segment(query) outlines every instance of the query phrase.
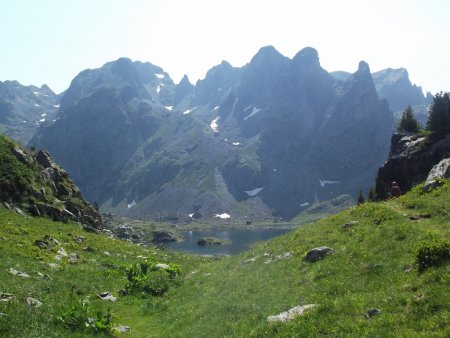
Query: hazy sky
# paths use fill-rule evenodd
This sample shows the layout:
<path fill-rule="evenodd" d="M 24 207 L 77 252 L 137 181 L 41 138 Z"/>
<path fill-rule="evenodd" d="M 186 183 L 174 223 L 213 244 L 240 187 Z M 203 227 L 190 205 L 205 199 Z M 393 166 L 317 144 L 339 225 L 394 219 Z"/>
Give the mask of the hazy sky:
<path fill-rule="evenodd" d="M 147 61 L 162 67 L 177 83 L 185 72 L 193 82 L 204 77 L 208 69 L 225 59 L 235 66 L 245 65 L 262 46 L 272 45 L 285 56 L 292 57 L 304 47 L 311 46 L 318 50 L 322 67 L 329 71 L 342 70 L 354 72 L 360 60 L 368 61 L 372 72 L 386 68 L 407 67 L 412 82 L 433 93 L 442 90 L 450 90 L 450 0 L 444 0 L 252 0 L 34 0 L 0 0 L 0 80 L 17 80 L 23 84 L 48 84 L 56 93 L 65 90 L 74 76 L 86 68 L 97 68 L 109 61 L 125 56 L 134 60 Z"/>

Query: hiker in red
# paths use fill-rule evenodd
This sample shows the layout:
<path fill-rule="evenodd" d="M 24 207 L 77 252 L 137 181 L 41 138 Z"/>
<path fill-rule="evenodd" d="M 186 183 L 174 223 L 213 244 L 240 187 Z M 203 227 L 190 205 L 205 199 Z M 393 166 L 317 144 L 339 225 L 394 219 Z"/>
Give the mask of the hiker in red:
<path fill-rule="evenodd" d="M 398 197 L 402 194 L 401 190 L 398 185 L 396 181 L 392 182 L 391 191 L 391 195 L 393 198 Z"/>

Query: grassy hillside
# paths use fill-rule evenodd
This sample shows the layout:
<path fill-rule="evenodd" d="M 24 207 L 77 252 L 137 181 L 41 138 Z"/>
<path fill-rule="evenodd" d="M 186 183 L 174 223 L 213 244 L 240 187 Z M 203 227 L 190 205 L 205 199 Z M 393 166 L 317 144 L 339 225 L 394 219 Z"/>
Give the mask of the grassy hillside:
<path fill-rule="evenodd" d="M 0 208 L 0 292 L 15 294 L 13 302 L 0 302 L 0 336 L 13 337 L 83 337 L 94 335 L 94 331 L 75 326 L 73 332 L 67 328 L 67 322 L 56 318 L 67 316 L 69 305 L 76 304 L 73 295 L 90 303 L 89 316 L 95 317 L 97 310 L 103 310 L 102 317 L 107 326 L 107 307 L 112 314 L 112 327 L 122 324 L 131 327 L 131 331 L 120 335 L 131 337 L 309 337 L 317 336 L 446 337 L 450 329 L 450 271 L 448 246 L 444 251 L 441 264 L 419 270 L 416 251 L 419 246 L 432 246 L 433 241 L 450 241 L 450 181 L 430 193 L 422 193 L 420 186 L 401 198 L 379 203 L 367 203 L 298 229 L 271 241 L 259 244 L 246 253 L 216 260 L 147 248 L 80 231 L 77 225 L 53 223 L 43 219 L 22 217 Z M 138 256 L 146 256 L 151 266 L 157 263 L 177 263 L 183 272 L 162 296 L 143 295 L 139 292 L 118 297 L 118 291 L 128 283 L 125 267 L 146 259 Z M 296 306 L 317 303 L 315 308 L 287 323 L 269 324 L 266 318 Z M 308 249 L 327 245 L 335 252 L 314 264 L 303 259 Z M 61 244 L 49 249 L 41 249 L 33 243 L 46 235 L 57 239 Z M 78 253 L 77 263 L 69 264 L 67 256 L 56 262 L 54 257 L 61 246 L 69 253 Z M 115 303 L 98 299 L 96 293 L 110 291 L 119 298 Z M 26 305 L 26 297 L 36 298 L 44 304 L 39 309 Z M 14 276 L 7 272 L 10 267 L 28 273 L 30 278 Z M 365 315 L 370 308 L 380 309 L 380 313 L 368 319 Z M 50 275 L 51 279 L 42 279 L 37 272 Z M 86 237 L 80 244 L 74 240 L 79 235 Z M 57 263 L 59 268 L 51 268 L 48 263 Z"/>

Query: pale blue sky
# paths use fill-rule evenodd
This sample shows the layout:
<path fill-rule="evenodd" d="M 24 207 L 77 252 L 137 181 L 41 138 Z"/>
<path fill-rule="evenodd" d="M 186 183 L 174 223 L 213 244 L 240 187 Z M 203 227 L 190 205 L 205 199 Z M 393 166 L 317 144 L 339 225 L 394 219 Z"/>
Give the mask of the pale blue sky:
<path fill-rule="evenodd" d="M 322 66 L 329 71 L 340 70 L 355 71 L 360 60 L 368 61 L 372 71 L 388 68 L 406 67 L 412 81 L 433 93 L 442 90 L 450 90 L 450 0 L 376 0 L 371 1 L 343 0 L 220 0 L 39 0 L 0 0 L 0 80 L 17 80 L 24 84 L 48 84 L 56 93 L 65 90 L 75 75 L 87 68 L 97 68 L 109 61 L 122 57 L 151 62 L 163 68 L 177 83 L 185 72 L 193 82 L 204 77 L 208 69 L 226 59 L 234 66 L 243 66 L 262 46 L 271 45 L 290 58 L 306 45 L 318 49 Z"/>

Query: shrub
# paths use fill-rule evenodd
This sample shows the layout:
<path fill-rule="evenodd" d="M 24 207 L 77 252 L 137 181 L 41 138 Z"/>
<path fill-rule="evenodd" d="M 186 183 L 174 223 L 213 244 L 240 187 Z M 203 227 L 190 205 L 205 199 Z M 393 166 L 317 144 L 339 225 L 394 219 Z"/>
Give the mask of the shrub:
<path fill-rule="evenodd" d="M 95 318 L 90 311 L 90 307 L 88 302 L 83 300 L 72 293 L 69 304 L 63 311 L 61 315 L 57 317 L 58 320 L 63 326 L 72 331 L 82 331 L 84 332 L 89 331 L 95 333 L 105 333 L 109 335 L 113 335 L 113 330 L 112 315 L 109 309 L 105 313 L 102 311 L 98 311 Z"/>
<path fill-rule="evenodd" d="M 419 271 L 422 271 L 429 267 L 438 266 L 450 259 L 450 242 L 446 240 L 437 240 L 429 242 L 422 242 L 418 244 L 416 256 L 419 267 Z"/>
<path fill-rule="evenodd" d="M 126 268 L 126 271 L 128 282 L 125 287 L 126 293 L 135 294 L 140 293 L 145 294 L 149 294 L 153 296 L 161 296 L 166 293 L 171 285 L 177 284 L 180 282 L 181 268 L 175 264 L 169 264 L 167 269 L 158 268 L 154 265 L 147 262 L 133 264 Z"/>

